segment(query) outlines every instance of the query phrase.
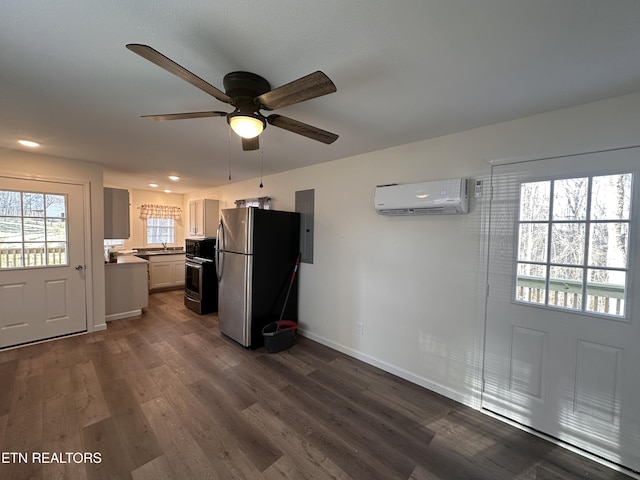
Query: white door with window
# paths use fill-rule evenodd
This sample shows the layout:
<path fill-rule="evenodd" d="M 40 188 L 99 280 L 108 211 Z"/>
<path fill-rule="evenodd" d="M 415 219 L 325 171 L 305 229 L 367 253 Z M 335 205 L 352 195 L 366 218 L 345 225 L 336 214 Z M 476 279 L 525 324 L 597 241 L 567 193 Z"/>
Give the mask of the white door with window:
<path fill-rule="evenodd" d="M 489 237 L 488 279 L 482 407 L 616 463 L 640 471 L 640 148 L 611 151 L 493 166 Z"/>
<path fill-rule="evenodd" d="M 38 181 L 0 177 L 0 348 L 85 331 L 87 326 L 85 276 L 84 185 Z"/>

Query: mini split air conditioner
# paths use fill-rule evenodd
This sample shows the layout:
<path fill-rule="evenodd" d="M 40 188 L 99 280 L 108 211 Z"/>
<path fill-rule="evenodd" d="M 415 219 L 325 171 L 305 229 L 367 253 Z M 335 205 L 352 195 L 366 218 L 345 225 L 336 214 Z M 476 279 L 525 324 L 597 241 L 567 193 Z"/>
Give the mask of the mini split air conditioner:
<path fill-rule="evenodd" d="M 384 215 L 446 214 L 457 214 L 468 213 L 468 179 L 460 178 L 407 184 L 380 185 L 375 188 L 374 205 L 377 213 Z"/>

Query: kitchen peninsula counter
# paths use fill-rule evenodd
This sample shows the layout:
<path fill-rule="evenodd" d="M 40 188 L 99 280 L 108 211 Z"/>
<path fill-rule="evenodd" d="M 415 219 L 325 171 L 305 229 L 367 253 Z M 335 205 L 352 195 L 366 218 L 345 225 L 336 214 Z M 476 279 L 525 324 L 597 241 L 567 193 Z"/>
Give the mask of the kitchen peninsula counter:
<path fill-rule="evenodd" d="M 108 321 L 142 315 L 142 309 L 148 307 L 148 260 L 131 255 L 117 257 L 117 263 L 105 263 L 105 319 Z"/>

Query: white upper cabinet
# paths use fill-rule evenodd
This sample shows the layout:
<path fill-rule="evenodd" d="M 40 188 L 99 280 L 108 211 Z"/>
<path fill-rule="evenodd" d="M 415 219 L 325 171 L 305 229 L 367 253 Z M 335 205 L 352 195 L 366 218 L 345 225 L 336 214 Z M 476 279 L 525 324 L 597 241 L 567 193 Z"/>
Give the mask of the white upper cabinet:
<path fill-rule="evenodd" d="M 208 199 L 198 199 L 189 201 L 189 225 L 188 236 L 192 238 L 197 238 L 212 237 L 216 235 L 216 231 L 219 220 L 219 201 Z"/>

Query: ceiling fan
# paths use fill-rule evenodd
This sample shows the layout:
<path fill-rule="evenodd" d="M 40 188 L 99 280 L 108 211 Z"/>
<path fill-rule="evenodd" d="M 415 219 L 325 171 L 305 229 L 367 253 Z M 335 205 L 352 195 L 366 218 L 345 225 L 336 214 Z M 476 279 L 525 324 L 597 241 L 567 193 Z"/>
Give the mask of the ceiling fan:
<path fill-rule="evenodd" d="M 332 81 L 321 71 L 317 71 L 272 90 L 268 81 L 258 75 L 249 72 L 239 71 L 228 73 L 223 80 L 225 93 L 215 87 L 149 46 L 141 44 L 127 44 L 126 48 L 130 50 L 223 102 L 235 107 L 234 112 L 210 111 L 141 116 L 144 118 L 159 121 L 224 116 L 231 127 L 242 139 L 243 150 L 259 150 L 259 141 L 258 136 L 269 124 L 326 144 L 331 144 L 337 139 L 338 135 L 278 114 L 272 114 L 265 117 L 259 110 L 273 110 L 335 92 L 336 88 Z"/>

